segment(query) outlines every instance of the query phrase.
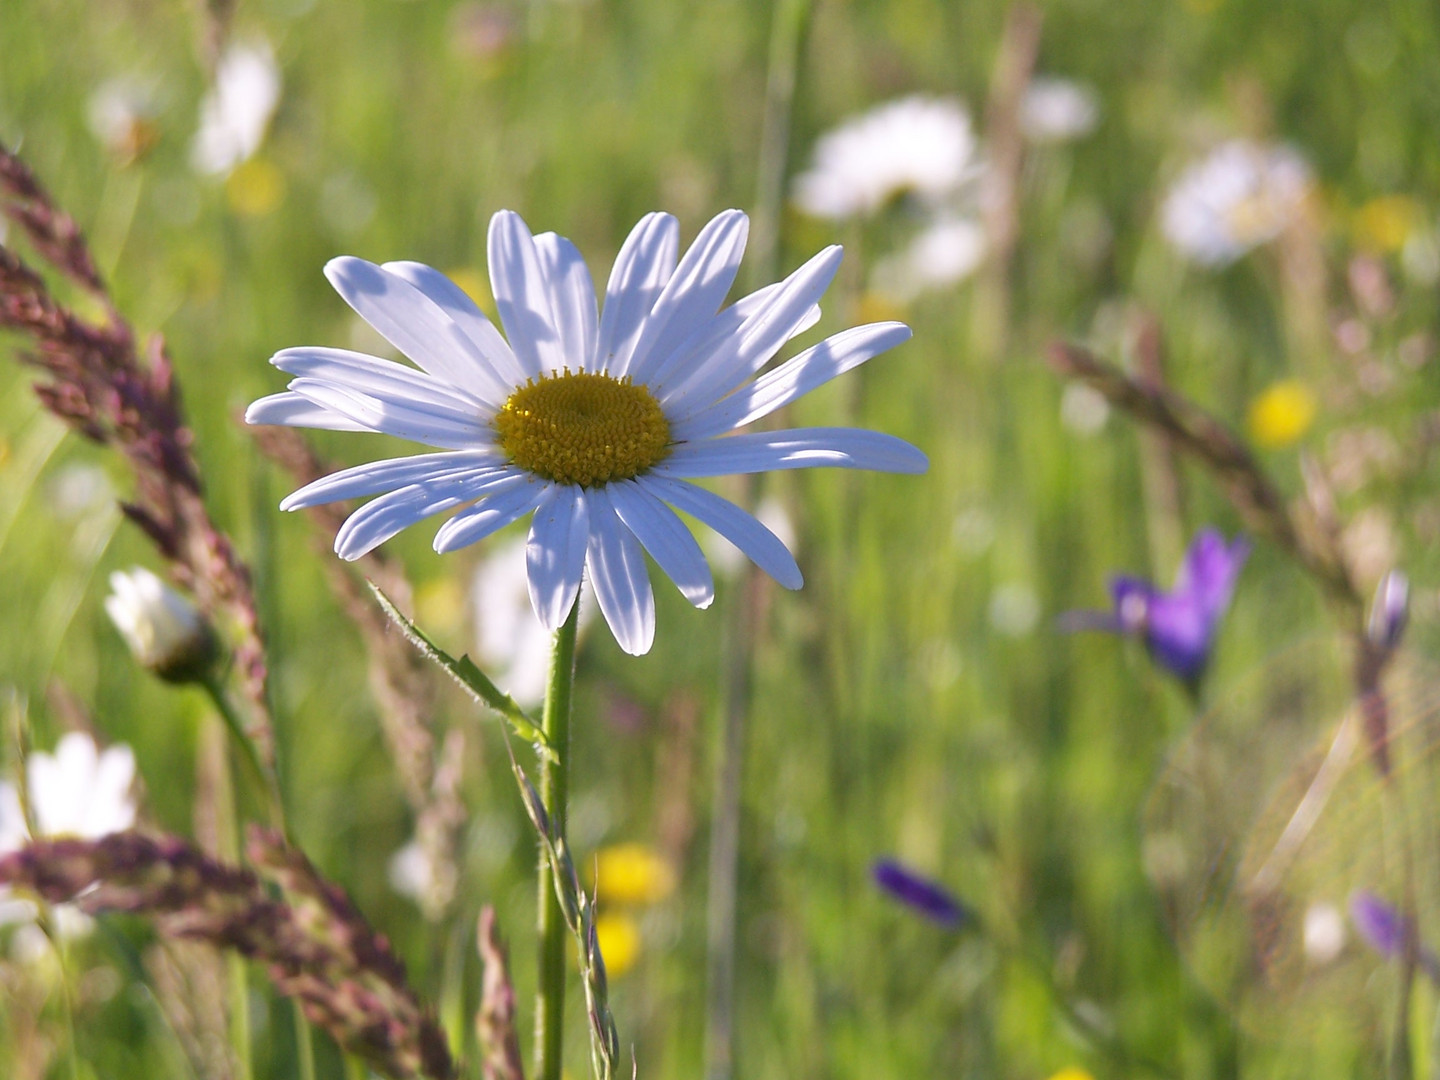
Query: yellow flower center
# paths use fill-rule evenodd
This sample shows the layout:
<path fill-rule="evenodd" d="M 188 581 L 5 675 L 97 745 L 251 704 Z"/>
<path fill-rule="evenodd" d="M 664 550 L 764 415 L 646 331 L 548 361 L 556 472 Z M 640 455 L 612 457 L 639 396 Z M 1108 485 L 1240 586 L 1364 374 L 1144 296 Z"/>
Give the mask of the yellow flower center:
<path fill-rule="evenodd" d="M 671 446 L 669 425 L 658 403 L 646 387 L 606 375 L 567 371 L 530 380 L 512 394 L 493 420 L 500 445 L 517 466 L 553 482 L 589 487 L 632 478 L 647 471 L 666 457 Z"/>

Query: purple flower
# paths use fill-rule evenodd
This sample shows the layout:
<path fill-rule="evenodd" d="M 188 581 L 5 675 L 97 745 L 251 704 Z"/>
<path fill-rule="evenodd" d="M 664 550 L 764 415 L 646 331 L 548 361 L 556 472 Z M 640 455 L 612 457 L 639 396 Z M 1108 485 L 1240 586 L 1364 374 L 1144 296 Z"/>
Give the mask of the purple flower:
<path fill-rule="evenodd" d="M 1235 582 L 1249 552 L 1249 544 L 1242 536 L 1228 543 L 1219 531 L 1207 528 L 1198 533 L 1187 552 L 1171 590 L 1167 592 L 1142 579 L 1121 574 L 1112 579 L 1111 589 L 1114 605 L 1112 612 L 1075 611 L 1061 618 L 1060 629 L 1068 631 L 1094 629 L 1139 636 L 1154 659 L 1187 683 L 1194 685 L 1207 665 L 1220 618 L 1229 605 Z"/>
<path fill-rule="evenodd" d="M 940 884 L 915 873 L 896 861 L 882 858 L 872 865 L 872 875 L 876 884 L 884 893 L 935 923 L 951 929 L 957 929 L 969 920 L 969 914 L 956 898 Z"/>
<path fill-rule="evenodd" d="M 1350 906 L 1351 919 L 1358 935 L 1373 949 L 1387 959 L 1405 959 L 1409 954 L 1435 985 L 1440 986 L 1440 958 L 1430 949 L 1420 945 L 1414 924 L 1395 907 L 1370 891 L 1359 891 L 1351 895 Z"/>
<path fill-rule="evenodd" d="M 1360 891 L 1352 895 L 1350 902 L 1350 914 L 1357 933 L 1375 951 L 1388 958 L 1401 957 L 1406 950 L 1410 935 L 1410 928 L 1408 922 L 1397 909 L 1372 892 Z"/>

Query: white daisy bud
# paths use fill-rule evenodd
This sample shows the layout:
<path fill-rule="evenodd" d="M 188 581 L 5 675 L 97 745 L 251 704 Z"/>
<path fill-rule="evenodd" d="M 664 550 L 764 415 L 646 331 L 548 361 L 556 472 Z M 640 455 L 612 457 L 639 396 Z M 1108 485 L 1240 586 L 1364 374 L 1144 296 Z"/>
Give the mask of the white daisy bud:
<path fill-rule="evenodd" d="M 106 611 L 141 664 L 167 681 L 178 682 L 195 681 L 202 677 L 215 658 L 215 640 L 204 618 L 190 601 L 166 585 L 149 570 L 136 566 L 127 572 L 114 572 L 110 578 L 112 593 L 105 601 Z"/>

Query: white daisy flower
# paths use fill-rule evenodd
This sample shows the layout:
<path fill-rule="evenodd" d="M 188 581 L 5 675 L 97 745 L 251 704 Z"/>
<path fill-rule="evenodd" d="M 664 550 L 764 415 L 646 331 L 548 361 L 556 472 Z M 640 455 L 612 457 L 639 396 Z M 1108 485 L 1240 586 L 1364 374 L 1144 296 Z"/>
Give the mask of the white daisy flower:
<path fill-rule="evenodd" d="M 187 681 L 201 676 L 214 657 L 215 643 L 207 623 L 193 603 L 168 586 L 149 570 L 136 566 L 127 571 L 116 571 L 110 577 L 112 593 L 104 601 L 105 610 L 124 638 L 139 663 L 170 681 Z"/>
<path fill-rule="evenodd" d="M 1041 143 L 1064 142 L 1080 138 L 1094 130 L 1099 118 L 1099 106 L 1094 90 L 1085 85 L 1061 78 L 1039 76 L 1031 80 L 1021 101 L 1019 121 L 1022 134 L 1033 142 Z"/>
<path fill-rule="evenodd" d="M 1238 138 L 1220 145 L 1205 158 L 1187 168 L 1173 184 L 1161 209 L 1161 227 L 1167 238 L 1185 255 L 1201 265 L 1218 267 L 1234 262 L 1252 249 L 1278 236 L 1297 217 L 1313 183 L 1308 165 L 1293 149 L 1281 146 L 1266 146 Z"/>
<path fill-rule="evenodd" d="M 493 292 L 505 338 L 456 284 L 429 267 L 407 261 L 380 266 L 349 256 L 330 261 L 325 272 L 344 300 L 422 370 L 339 349 L 308 347 L 281 350 L 271 362 L 294 377 L 287 392 L 260 399 L 247 410 L 248 422 L 387 433 L 433 446 L 441 452 L 363 464 L 308 484 L 280 504 L 290 510 L 359 496 L 380 495 L 350 516 L 336 537 L 336 553 L 354 560 L 412 524 L 447 510 L 460 509 L 435 536 L 436 552 L 456 551 L 533 512 L 526 553 L 530 603 L 548 630 L 565 622 L 587 569 L 602 613 L 623 650 L 640 655 L 652 646 L 655 615 L 645 550 L 697 608 L 713 600 L 713 578 L 698 543 L 672 507 L 721 532 L 784 587 L 799 588 L 803 578 L 789 550 L 751 515 L 691 482 L 700 477 L 831 465 L 915 474 L 927 468 L 926 456 L 898 438 L 860 429 L 816 428 L 731 434 L 911 336 L 903 323 L 880 323 L 845 330 L 751 381 L 784 344 L 818 320 L 817 302 L 839 268 L 840 247 L 826 248 L 784 280 L 722 308 L 737 271 L 749 225 L 743 213 L 727 210 L 708 223 L 677 266 L 678 224 L 672 216 L 653 212 L 637 223 L 616 259 L 601 312 L 586 264 L 572 243 L 549 232 L 535 238 L 518 214 L 501 210 L 491 221 L 488 249 Z"/>
<path fill-rule="evenodd" d="M 132 827 L 137 810 L 131 791 L 135 775 L 135 754 L 123 744 L 100 750 L 89 735 L 72 731 L 61 738 L 54 753 L 36 752 L 28 756 L 26 775 L 31 812 L 38 836 L 95 839 Z M 10 781 L 0 781 L 0 854 L 19 850 L 32 838 L 22 810 L 18 788 Z M 0 888 L 0 924 L 33 921 L 39 912 L 31 901 L 14 897 L 8 888 Z M 92 922 L 80 909 L 60 904 L 55 909 L 57 930 L 65 937 L 82 936 L 92 928 Z"/>
<path fill-rule="evenodd" d="M 224 175 L 254 155 L 261 145 L 280 98 L 281 88 L 280 71 L 268 43 L 232 45 L 220 58 L 216 67 L 213 87 L 201 103 L 200 124 L 192 150 L 192 162 L 196 170 L 206 175 Z"/>
<path fill-rule="evenodd" d="M 815 217 L 837 220 L 873 213 L 897 196 L 912 193 L 924 201 L 938 204 L 979 174 L 978 145 L 965 105 L 954 99 L 913 96 L 879 106 L 822 136 L 815 146 L 812 167 L 794 180 L 793 200 L 800 209 Z"/>

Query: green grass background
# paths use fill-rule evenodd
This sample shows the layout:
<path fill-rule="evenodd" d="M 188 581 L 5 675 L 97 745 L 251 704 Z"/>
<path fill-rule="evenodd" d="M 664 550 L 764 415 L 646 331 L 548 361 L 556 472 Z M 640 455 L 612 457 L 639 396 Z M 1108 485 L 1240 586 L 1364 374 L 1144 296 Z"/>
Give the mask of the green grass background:
<path fill-rule="evenodd" d="M 1038 358 L 1052 336 L 1075 336 L 1114 350 L 1116 313 L 1136 301 L 1162 320 L 1175 385 L 1238 426 L 1250 399 L 1273 379 L 1301 372 L 1324 389 L 1320 420 L 1301 448 L 1322 456 L 1333 433 L 1365 424 L 1390 432 L 1411 469 L 1346 497 L 1343 510 L 1386 507 L 1417 594 L 1415 645 L 1432 642 L 1436 545 L 1423 526 L 1434 496 L 1416 433 L 1437 396 L 1432 362 L 1383 398 L 1329 392 L 1354 383 L 1346 358 L 1290 354 L 1276 266 L 1262 252 L 1218 273 L 1186 267 L 1156 228 L 1163 185 L 1207 138 L 1234 132 L 1286 139 L 1304 150 L 1322 186 L 1330 303 L 1344 313 L 1353 208 L 1380 194 L 1413 197 L 1432 229 L 1440 191 L 1440 10 L 1430 3 L 1067 0 L 1046 4 L 1039 70 L 1091 83 L 1103 109 L 1093 136 L 1033 154 L 1025 175 L 1010 344 L 999 358 L 971 348 L 971 285 L 926 297 L 907 312 L 914 340 L 796 408 L 799 422 L 852 421 L 905 436 L 932 456 L 926 477 L 796 474 L 770 486 L 793 509 L 807 588 L 773 596 L 756 667 L 746 762 L 740 891 L 737 1076 L 1042 1078 L 1069 1064 L 1101 1076 L 1147 1075 L 1098 1052 L 1057 1009 L 1047 979 L 1130 1050 L 1178 1076 L 1226 1076 L 1232 1025 L 1178 956 L 1142 867 L 1141 812 L 1169 746 L 1186 733 L 1195 711 L 1136 648 L 1103 636 L 1057 636 L 1054 614 L 1104 603 L 1112 569 L 1171 576 L 1148 552 L 1137 437 L 1121 416 L 1087 439 L 1060 424 L 1061 387 Z M 140 330 L 166 334 L 195 431 L 212 509 L 255 565 L 272 645 L 290 815 L 307 851 L 395 941 L 429 995 L 472 1006 L 479 976 L 469 940 L 479 903 L 498 906 L 528 1023 L 534 854 L 493 724 L 447 698 L 445 721 L 471 729 L 463 899 L 454 925 L 431 927 L 386 885 L 386 861 L 412 830 L 367 691 L 362 646 L 327 592 L 308 524 L 274 509 L 290 483 L 260 460 L 236 414 L 283 381 L 264 361 L 279 347 L 349 342 L 350 316 L 319 272 L 339 252 L 484 272 L 485 222 L 501 206 L 575 239 L 600 277 L 634 219 L 656 207 L 678 214 L 686 240 L 718 209 L 752 208 L 772 6 L 752 0 L 543 0 L 511 6 L 518 35 L 502 55 L 482 62 L 455 45 L 456 4 L 427 0 L 256 0 L 238 6 L 235 35 L 265 34 L 283 67 L 284 95 L 261 156 L 284 180 L 283 200 L 259 217 L 233 211 L 222 182 L 195 177 L 187 159 L 204 79 L 199 2 L 7 0 L 0 14 L 0 127 L 89 233 L 121 308 Z M 699 1076 L 702 1054 L 706 839 L 716 738 L 721 610 L 696 613 L 658 579 L 659 633 L 651 655 L 628 659 L 598 626 L 581 645 L 573 836 L 580 856 L 611 840 L 655 841 L 677 782 L 696 821 L 675 896 L 645 916 L 642 961 L 614 986 L 613 1009 L 643 1078 Z M 34 375 L 7 361 L 0 369 L 0 683 L 28 695 L 41 747 L 60 733 L 45 690 L 60 679 L 88 704 L 104 737 L 136 747 L 150 822 L 188 832 L 200 695 L 163 686 L 136 668 L 100 608 L 109 570 L 156 561 L 137 531 L 104 514 L 70 521 L 56 510 L 53 482 L 68 464 L 98 462 L 124 493 L 123 471 L 39 412 L 27 390 Z M 851 113 L 905 92 L 958 94 L 980 113 L 1006 10 L 997 2 L 817 2 L 800 60 L 789 170 L 802 168 L 815 136 Z M 1210 695 L 1287 643 L 1330 626 L 1316 590 L 1280 552 L 1257 544 L 1221 638 Z M 82 1075 L 109 1078 L 187 1075 L 142 986 L 129 983 L 79 1024 Z M 122 168 L 86 129 L 87 100 L 105 79 L 134 73 L 159 86 L 158 144 L 141 162 Z M 870 860 L 889 852 L 946 881 L 982 914 L 990 934 L 946 935 L 886 903 L 868 883 Z M 1285 1042 L 1275 1030 L 1238 1035 L 1243 1076 L 1376 1076 L 1376 1053 L 1350 1040 Z M 826 241 L 851 243 L 821 331 L 859 321 L 855 281 L 893 239 L 886 219 L 856 234 L 788 215 L 780 245 L 787 272 Z M 1375 348 L 1390 363 L 1395 341 L 1436 327 L 1436 294 L 1386 255 L 1399 301 Z M 390 543 L 423 589 L 465 588 L 475 556 L 434 557 L 423 526 Z M 293 1076 L 287 1019 L 258 979 L 262 1076 Z M 1017 637 L 997 630 L 990 615 L 997 590 L 1019 586 L 1039 603 L 1039 622 Z M 662 774 L 679 734 L 664 718 L 689 698 L 701 703 L 688 778 Z M 1239 523 L 1207 478 L 1189 469 L 1188 527 Z M 82 965 L 115 967 L 144 928 L 122 922 L 84 947 Z M 319 435 L 316 442 L 346 464 L 364 460 L 379 441 Z M 1263 455 L 1287 494 L 1299 493 L 1298 453 Z M 571 1076 L 584 1075 L 579 1005 L 571 1012 Z M 472 646 L 463 621 L 436 631 L 457 653 Z M 611 715 L 622 705 L 644 719 L 618 734 Z M 340 1060 L 324 1048 L 322 1074 L 340 1076 Z M 1095 252 L 1074 239 L 1089 232 L 1109 239 Z"/>

